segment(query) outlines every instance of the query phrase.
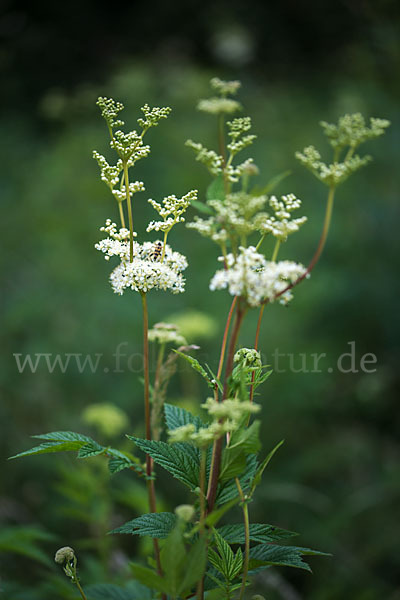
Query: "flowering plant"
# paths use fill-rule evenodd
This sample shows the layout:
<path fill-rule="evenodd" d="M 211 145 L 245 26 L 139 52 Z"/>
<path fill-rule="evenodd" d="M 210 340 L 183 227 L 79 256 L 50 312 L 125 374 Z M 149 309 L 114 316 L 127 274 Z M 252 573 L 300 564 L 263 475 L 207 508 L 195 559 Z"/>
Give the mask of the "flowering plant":
<path fill-rule="evenodd" d="M 250 523 L 249 506 L 265 471 L 281 442 L 260 459 L 261 443 L 259 435 L 261 404 L 255 402 L 255 392 L 272 373 L 262 362 L 258 346 L 261 323 L 266 305 L 276 301 L 286 306 L 293 298 L 293 288 L 309 277 L 322 252 L 328 235 L 336 188 L 371 159 L 367 156 L 361 157 L 355 152 L 362 143 L 383 134 L 390 123 L 382 119 L 371 119 L 369 126 L 360 114 L 346 115 L 335 124 L 321 123 L 333 151 L 332 164 L 323 163 L 319 152 L 311 146 L 295 156 L 329 189 L 321 236 L 314 255 L 307 267 L 290 260 L 277 261 L 281 245 L 306 222 L 306 216 L 296 216 L 302 202 L 291 192 L 279 197 L 270 194 L 281 178 L 276 178 L 262 190 L 253 186 L 250 179 L 259 172 L 251 158 L 237 159 L 254 141 L 250 117 L 233 117 L 242 107 L 234 97 L 240 86 L 239 81 L 226 82 L 216 78 L 210 82 L 215 95 L 199 102 L 198 109 L 217 117 L 219 131 L 218 150 L 208 150 L 202 143 L 189 140 L 187 144 L 213 176 L 204 202 L 199 201 L 197 189 L 190 190 L 180 198 L 170 194 L 161 201 L 148 200 L 160 217 L 146 225 L 146 233 L 161 232 L 161 239 L 141 240 L 133 202 L 135 195 L 145 190 L 143 181 L 130 181 L 130 170 L 150 153 L 150 145 L 144 145 L 144 134 L 170 115 L 170 108 L 142 107 L 143 117 L 138 119 L 140 131 L 123 132 L 119 115 L 124 105 L 111 99 L 99 98 L 98 105 L 107 125 L 111 148 L 117 155 L 115 164 L 110 164 L 103 155 L 94 151 L 104 181 L 117 203 L 120 225 L 109 219 L 101 230 L 106 236 L 95 245 L 107 260 L 118 260 L 110 275 L 111 288 L 119 295 L 131 290 L 140 294 L 143 308 L 143 357 L 145 437 L 126 436 L 132 443 L 132 453 L 98 443 L 88 436 L 72 432 L 56 432 L 35 436 L 43 441 L 40 445 L 21 453 L 17 457 L 60 451 L 78 451 L 78 458 L 105 457 L 112 474 L 128 469 L 144 480 L 147 490 L 149 511 L 118 527 L 111 533 L 146 536 L 153 539 L 153 557 L 149 558 L 149 566 L 135 563 L 130 566 L 139 591 L 129 598 L 214 599 L 244 598 L 252 575 L 271 566 L 285 566 L 310 570 L 303 557 L 326 553 L 286 543 L 295 533 L 269 524 Z M 149 330 L 147 300 L 150 290 L 183 293 L 185 286 L 184 272 L 188 265 L 188 259 L 168 244 L 172 228 L 186 220 L 184 216 L 190 204 L 202 214 L 186 225 L 217 245 L 220 265 L 210 281 L 210 290 L 227 290 L 232 297 L 215 372 L 190 355 L 197 347 L 189 344 L 175 325 L 158 322 Z M 167 386 L 179 359 L 187 361 L 208 386 L 210 396 L 199 401 L 204 419 L 166 401 Z M 190 490 L 193 502 L 177 506 L 174 512 L 157 512 L 156 466 L 163 468 Z M 84 599 L 96 597 L 96 589 L 82 588 L 77 572 L 77 559 L 73 549 L 67 546 L 57 552 L 56 559 Z M 259 315 L 253 348 L 237 348 L 238 335 L 246 315 L 253 309 L 258 309 Z M 158 346 L 157 370 L 151 386 L 149 371 L 149 342 Z M 221 524 L 227 513 L 238 505 L 241 509 L 243 522 Z M 274 238 L 274 247 L 271 257 L 263 253 L 263 242 L 267 236 Z M 104 585 L 102 597 L 114 597 L 115 586 Z"/>

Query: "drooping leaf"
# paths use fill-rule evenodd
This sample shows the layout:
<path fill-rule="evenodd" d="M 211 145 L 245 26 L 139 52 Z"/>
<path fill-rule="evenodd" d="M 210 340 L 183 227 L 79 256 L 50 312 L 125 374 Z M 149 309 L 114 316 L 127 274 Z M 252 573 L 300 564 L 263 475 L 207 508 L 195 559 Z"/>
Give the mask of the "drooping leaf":
<path fill-rule="evenodd" d="M 85 593 L 87 597 L 87 600 L 150 600 L 153 596 L 152 592 L 147 588 L 137 582 L 133 582 L 136 586 L 123 587 L 112 584 L 96 584 L 85 587 Z"/>
<path fill-rule="evenodd" d="M 169 593 L 168 585 L 165 579 L 157 574 L 155 571 L 149 568 L 135 563 L 131 563 L 130 567 L 133 575 L 137 581 L 145 586 L 162 593 Z"/>
<path fill-rule="evenodd" d="M 192 368 L 200 374 L 206 381 L 208 385 L 211 389 L 214 389 L 215 385 L 210 377 L 206 371 L 199 362 L 198 360 L 179 351 L 174 349 L 174 353 L 175 352 L 190 364 Z"/>
<path fill-rule="evenodd" d="M 191 205 L 195 208 L 200 212 L 206 214 L 211 215 L 215 214 L 212 208 L 203 202 L 197 200 L 193 200 L 191 201 Z"/>
<path fill-rule="evenodd" d="M 160 554 L 162 570 L 168 586 L 168 591 L 174 599 L 178 594 L 178 591 L 185 566 L 187 555 L 183 535 L 184 528 L 182 527 L 182 523 L 178 521 L 177 525 L 168 536 L 162 549 Z"/>
<path fill-rule="evenodd" d="M 277 175 L 272 178 L 266 185 L 262 187 L 256 186 L 251 191 L 251 196 L 258 196 L 271 193 L 279 184 L 291 174 L 290 169 Z"/>
<path fill-rule="evenodd" d="M 256 472 L 252 481 L 251 488 L 251 494 L 253 494 L 256 487 L 260 484 L 262 477 L 264 471 L 268 465 L 270 461 L 274 455 L 284 442 L 284 440 L 281 440 L 270 452 L 262 462 L 258 468 Z"/>
<path fill-rule="evenodd" d="M 16 526 L 3 527 L 0 531 L 0 554 L 4 553 L 8 554 L 13 553 L 24 556 L 37 561 L 50 567 L 52 561 L 47 554 L 42 550 L 40 544 L 43 542 L 54 541 L 54 536 L 45 530 L 32 526 L 22 526 L 18 525 Z"/>
<path fill-rule="evenodd" d="M 218 175 L 209 185 L 206 192 L 206 196 L 207 200 L 218 200 L 223 201 L 225 198 L 225 189 L 224 180 L 222 175 Z"/>
<path fill-rule="evenodd" d="M 172 474 L 176 478 L 193 490 L 198 486 L 199 474 L 199 462 L 195 461 L 192 456 L 188 456 L 177 444 L 168 444 L 164 442 L 137 438 L 128 435 L 127 437 L 133 441 L 141 450 L 151 456 L 155 462 Z"/>
<path fill-rule="evenodd" d="M 126 523 L 110 532 L 112 534 L 118 533 L 121 534 L 127 534 L 143 536 L 147 535 L 153 538 L 163 539 L 168 537 L 174 527 L 175 527 L 177 520 L 175 513 L 165 512 L 159 513 L 151 513 L 145 514 Z"/>
<path fill-rule="evenodd" d="M 266 524 L 250 524 L 250 540 L 259 543 L 268 543 L 298 535 L 297 533 Z M 245 544 L 245 532 L 243 523 L 238 524 L 226 525 L 218 528 L 218 532 L 228 543 L 235 544 Z"/>
<path fill-rule="evenodd" d="M 203 575 L 206 565 L 206 541 L 204 537 L 199 537 L 191 548 L 185 560 L 184 577 L 179 587 L 178 594 L 181 596 L 186 597 L 189 593 L 192 587 L 197 584 L 197 583 Z"/>

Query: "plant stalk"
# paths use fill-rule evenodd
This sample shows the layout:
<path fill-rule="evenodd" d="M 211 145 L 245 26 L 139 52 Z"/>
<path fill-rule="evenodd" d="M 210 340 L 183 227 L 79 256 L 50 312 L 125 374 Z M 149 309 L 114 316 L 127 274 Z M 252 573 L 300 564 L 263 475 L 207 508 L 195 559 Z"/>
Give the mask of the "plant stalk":
<path fill-rule="evenodd" d="M 133 262 L 133 226 L 132 209 L 130 193 L 129 188 L 129 180 L 128 165 L 125 159 L 123 165 L 124 171 L 125 191 L 128 210 L 129 227 L 130 233 L 130 262 Z"/>
<path fill-rule="evenodd" d="M 245 552 L 243 565 L 242 580 L 242 584 L 241 586 L 238 600 L 243 600 L 246 586 L 246 582 L 249 568 L 250 537 L 250 529 L 249 520 L 248 505 L 238 478 L 236 476 L 235 481 L 241 501 L 242 505 L 244 525 L 245 539 Z"/>
<path fill-rule="evenodd" d="M 207 496 L 208 512 L 212 511 L 214 507 L 218 484 L 221 463 L 223 443 L 223 439 L 222 437 L 214 441 L 213 449 L 209 482 Z M 229 344 L 225 374 L 222 401 L 225 399 L 228 391 L 228 381 L 233 369 L 234 356 L 235 352 L 236 344 L 241 325 L 246 311 L 240 307 L 240 302 L 238 302 L 236 310 L 236 317 L 234 327 L 231 336 Z"/>
<path fill-rule="evenodd" d="M 147 441 L 152 439 L 151 430 L 150 408 L 149 387 L 149 357 L 148 334 L 148 311 L 146 294 L 141 292 L 143 315 L 143 356 L 144 378 L 144 394 L 145 416 L 145 433 Z M 152 458 L 146 453 L 146 466 L 148 501 L 150 512 L 157 513 L 155 487 L 154 480 L 149 478 L 152 476 L 153 464 Z M 155 558 L 157 566 L 158 573 L 162 575 L 159 544 L 157 539 L 154 538 L 153 541 Z"/>

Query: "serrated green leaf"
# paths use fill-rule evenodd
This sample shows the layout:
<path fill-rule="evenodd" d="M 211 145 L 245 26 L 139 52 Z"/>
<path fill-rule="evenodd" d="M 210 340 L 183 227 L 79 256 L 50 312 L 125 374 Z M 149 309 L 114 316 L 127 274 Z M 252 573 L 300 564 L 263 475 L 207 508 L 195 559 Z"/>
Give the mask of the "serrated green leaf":
<path fill-rule="evenodd" d="M 117 473 L 125 469 L 130 468 L 134 469 L 138 474 L 143 476 L 147 478 L 146 471 L 141 465 L 139 460 L 130 453 L 126 452 L 122 452 L 116 449 L 108 447 L 106 454 L 110 459 L 108 463 L 108 467 L 111 474 Z"/>
<path fill-rule="evenodd" d="M 256 487 L 260 484 L 264 470 L 268 465 L 270 461 L 274 455 L 284 442 L 284 440 L 281 440 L 270 452 L 262 462 L 258 468 L 252 481 L 251 490 L 251 495 L 253 494 Z"/>
<path fill-rule="evenodd" d="M 266 524 L 250 524 L 250 540 L 259 543 L 267 543 L 289 538 L 298 535 L 297 533 Z M 218 529 L 218 533 L 230 544 L 245 544 L 245 532 L 243 523 L 239 524 L 225 525 Z"/>
<path fill-rule="evenodd" d="M 51 442 L 46 442 L 41 444 L 26 451 L 20 453 L 9 458 L 9 460 L 33 455 L 50 453 L 68 451 L 78 451 L 83 444 L 84 446 L 84 442 L 63 442 L 59 443 Z"/>
<path fill-rule="evenodd" d="M 96 444 L 96 442 L 90 437 L 70 431 L 60 431 L 44 434 L 34 435 L 33 438 L 38 439 L 45 440 L 45 443 L 13 456 L 9 459 L 19 458 L 32 455 L 66 451 L 78 451 L 83 446 L 87 444 Z"/>
<path fill-rule="evenodd" d="M 249 427 L 244 427 L 234 432 L 233 432 L 228 448 L 233 449 L 239 447 L 243 449 L 246 454 L 256 454 L 260 450 L 261 446 L 259 438 L 259 431 L 261 422 L 259 420 L 255 420 Z"/>
<path fill-rule="evenodd" d="M 156 572 L 149 568 L 135 563 L 131 563 L 130 565 L 133 575 L 138 582 L 152 589 L 162 593 L 169 593 L 168 585 L 167 581 L 163 577 L 159 576 Z"/>
<path fill-rule="evenodd" d="M 218 200 L 223 201 L 225 198 L 225 188 L 223 176 L 220 175 L 214 179 L 207 188 L 206 195 L 207 200 Z"/>
<path fill-rule="evenodd" d="M 202 420 L 185 409 L 177 406 L 165 403 L 164 408 L 166 425 L 168 430 L 171 431 L 185 425 L 190 424 L 194 424 L 197 432 L 201 427 L 204 427 L 204 424 Z"/>
<path fill-rule="evenodd" d="M 279 546 L 267 544 L 267 545 L 261 544 L 250 549 L 250 570 L 254 573 L 268 566 L 287 566 L 306 570 L 312 573 L 310 566 L 302 560 L 302 555 L 311 555 L 328 556 L 328 554 L 305 548 L 289 546 Z"/>
<path fill-rule="evenodd" d="M 154 461 L 168 471 L 176 478 L 189 487 L 192 491 L 198 487 L 200 462 L 194 460 L 192 456 L 188 456 L 177 444 L 172 445 L 164 442 L 137 438 L 128 435 L 127 437 L 131 440 L 144 452 L 152 457 Z"/>
<path fill-rule="evenodd" d="M 116 534 L 114 533 L 136 535 L 143 536 L 147 535 L 153 538 L 163 539 L 168 537 L 177 522 L 177 518 L 174 513 L 166 512 L 162 512 L 160 513 L 149 513 L 134 519 L 111 531 L 110 534 Z"/>
<path fill-rule="evenodd" d="M 179 350 L 174 350 L 175 354 L 176 353 L 189 363 L 193 369 L 199 373 L 206 381 L 208 385 L 211 389 L 214 389 L 215 385 L 212 381 L 208 374 L 199 362 L 198 360 L 188 355 L 178 351 Z"/>
<path fill-rule="evenodd" d="M 225 447 L 222 453 L 221 469 L 220 470 L 219 481 L 223 482 L 229 480 L 236 477 L 245 470 L 246 466 L 246 453 L 242 448 L 238 447 L 231 449 L 229 447 Z"/>
<path fill-rule="evenodd" d="M 233 578 L 232 572 L 233 573 L 235 565 L 235 556 L 231 548 L 221 535 L 219 535 L 218 531 L 214 529 L 213 533 L 214 537 L 215 544 L 220 558 L 219 568 L 214 565 L 224 576 L 226 581 L 230 582 Z"/>
<path fill-rule="evenodd" d="M 87 444 L 86 444 L 79 449 L 77 457 L 79 459 L 83 459 L 93 457 L 98 455 L 104 452 L 107 449 L 103 446 L 102 446 L 96 442 L 92 442 Z"/>
<path fill-rule="evenodd" d="M 239 477 L 240 485 L 246 494 L 250 487 L 249 482 L 253 479 L 257 469 L 258 464 L 256 455 L 251 454 L 246 457 L 246 468 L 242 475 Z M 223 482 L 219 485 L 217 493 L 216 502 L 219 505 L 223 504 L 235 498 L 238 498 L 238 493 L 235 481 L 228 481 L 225 483 Z"/>
<path fill-rule="evenodd" d="M 231 580 L 235 579 L 239 574 L 241 571 L 243 567 L 243 554 L 240 548 L 236 552 L 235 556 L 231 571 Z"/>

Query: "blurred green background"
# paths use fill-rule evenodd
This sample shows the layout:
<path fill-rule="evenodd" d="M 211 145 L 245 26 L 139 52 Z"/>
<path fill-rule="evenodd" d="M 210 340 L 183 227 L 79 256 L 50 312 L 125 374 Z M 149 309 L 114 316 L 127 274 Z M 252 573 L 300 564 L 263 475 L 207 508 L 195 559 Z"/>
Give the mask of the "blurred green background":
<path fill-rule="evenodd" d="M 333 553 L 333 559 L 313 559 L 313 575 L 288 570 L 269 571 L 253 588 L 272 600 L 394 600 L 400 598 L 398 536 L 400 491 L 398 431 L 399 345 L 398 279 L 399 49 L 397 3 L 364 1 L 259 3 L 251 2 L 135 5 L 100 7 L 93 2 L 60 4 L 4 2 L 0 20 L 1 126 L 2 274 L 2 359 L 1 370 L 0 597 L 29 600 L 74 597 L 74 591 L 51 560 L 56 548 L 68 544 L 77 549 L 84 583 L 125 579 L 127 557 L 145 551 L 145 544 L 127 538 L 104 537 L 104 532 L 147 510 L 143 488 L 124 472 L 110 480 L 101 462 L 80 462 L 69 456 L 29 458 L 9 463 L 5 458 L 30 446 L 29 435 L 56 430 L 76 430 L 102 438 L 82 420 L 83 411 L 93 403 L 113 403 L 129 415 L 129 432 L 142 433 L 142 391 L 139 372 L 113 373 L 113 355 L 121 342 L 126 355 L 140 354 L 141 332 L 140 299 L 134 295 L 114 296 L 107 281 L 111 266 L 93 248 L 106 217 L 117 218 L 116 205 L 101 181 L 91 151 L 107 152 L 107 132 L 95 105 L 97 95 L 108 95 L 125 102 L 124 121 L 133 128 L 142 103 L 173 106 L 172 117 L 148 134 L 152 155 L 137 165 L 135 178 L 145 181 L 146 191 L 135 199 L 139 232 L 153 215 L 145 199 L 185 193 L 196 186 L 203 197 L 210 178 L 183 144 L 188 137 L 215 146 L 216 125 L 213 118 L 195 111 L 197 100 L 209 96 L 208 80 L 213 76 L 242 80 L 241 100 L 258 136 L 251 152 L 261 172 L 256 182 L 261 185 L 288 168 L 292 172 L 276 191 L 298 194 L 310 221 L 284 247 L 280 256 L 308 263 L 318 242 L 327 191 L 294 160 L 294 152 L 311 143 L 328 152 L 317 122 L 334 121 L 346 111 L 387 118 L 393 123 L 387 135 L 365 148 L 375 161 L 339 188 L 328 245 L 311 279 L 299 287 L 289 309 L 273 305 L 265 312 L 260 345 L 267 360 L 275 350 L 296 355 L 295 368 L 300 369 L 300 354 L 327 353 L 320 373 L 292 372 L 274 373 L 262 389 L 264 450 L 286 439 L 266 476 L 257 500 L 250 507 L 252 521 L 271 523 L 300 532 L 299 544 Z M 151 323 L 196 309 L 215 320 L 209 333 L 203 325 L 188 341 L 202 346 L 197 357 L 215 367 L 230 297 L 222 292 L 208 292 L 208 283 L 217 266 L 214 246 L 183 227 L 172 233 L 171 244 L 189 257 L 185 295 L 149 294 Z M 65 373 L 40 366 L 36 372 L 18 372 L 13 353 L 102 354 L 98 372 L 80 371 L 71 363 Z M 208 391 L 182 364 L 170 387 L 170 400 L 196 409 Z M 355 340 L 357 361 L 367 352 L 377 355 L 376 373 L 326 371 Z M 168 510 L 188 499 L 183 489 L 160 473 L 161 508 Z M 252 346 L 257 315 L 249 316 L 239 339 L 243 345 Z"/>

